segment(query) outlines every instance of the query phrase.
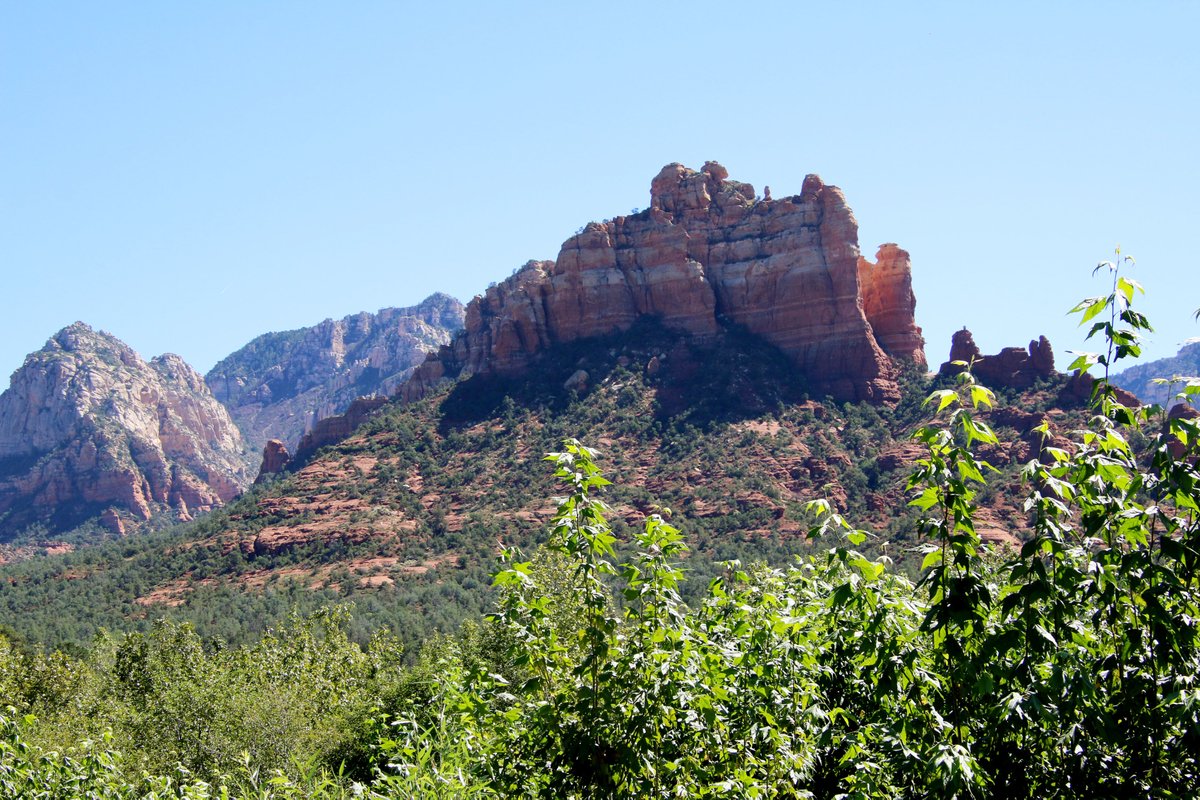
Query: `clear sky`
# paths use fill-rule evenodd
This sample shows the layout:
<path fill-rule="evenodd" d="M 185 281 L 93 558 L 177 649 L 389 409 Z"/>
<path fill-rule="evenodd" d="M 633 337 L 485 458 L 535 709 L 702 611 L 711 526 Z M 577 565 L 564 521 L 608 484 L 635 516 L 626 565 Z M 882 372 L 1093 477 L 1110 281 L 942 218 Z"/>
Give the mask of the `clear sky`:
<path fill-rule="evenodd" d="M 6 376 L 55 331 L 78 319 L 112 332 L 147 357 L 176 351 L 202 372 L 256 335 L 386 306 L 411 304 L 440 289 L 465 301 L 531 258 L 551 258 L 578 226 L 648 205 L 650 180 L 665 163 L 720 160 L 736 178 L 781 195 L 797 193 L 807 172 L 843 188 L 859 222 L 863 252 L 892 240 L 912 252 L 918 316 L 933 365 L 945 359 L 952 331 L 967 324 L 986 353 L 1047 334 L 1064 368 L 1081 335 L 1064 313 L 1078 299 L 1105 289 L 1090 270 L 1119 244 L 1139 261 L 1133 274 L 1150 292 L 1142 305 L 1158 328 L 1147 355 L 1163 357 L 1200 332 L 1190 313 L 1200 306 L 1200 273 L 1193 254 L 1200 211 L 1200 3 L 816 3 L 652 2 L 587 4 L 339 2 L 0 2 L 0 375 Z"/>

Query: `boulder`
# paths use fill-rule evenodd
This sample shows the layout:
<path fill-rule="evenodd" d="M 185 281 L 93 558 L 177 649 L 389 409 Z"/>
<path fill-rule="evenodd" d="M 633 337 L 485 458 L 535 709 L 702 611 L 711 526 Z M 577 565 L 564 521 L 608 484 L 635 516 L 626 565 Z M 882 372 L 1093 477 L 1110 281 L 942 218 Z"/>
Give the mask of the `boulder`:
<path fill-rule="evenodd" d="M 579 392 L 585 391 L 588 385 L 589 377 L 589 373 L 582 369 L 578 369 L 563 383 L 563 388 L 568 391 Z"/>

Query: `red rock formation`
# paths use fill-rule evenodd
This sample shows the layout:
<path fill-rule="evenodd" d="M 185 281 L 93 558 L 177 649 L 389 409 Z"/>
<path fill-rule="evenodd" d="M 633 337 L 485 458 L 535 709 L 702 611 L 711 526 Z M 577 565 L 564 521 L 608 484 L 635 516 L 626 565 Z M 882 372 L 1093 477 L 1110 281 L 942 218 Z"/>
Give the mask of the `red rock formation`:
<path fill-rule="evenodd" d="M 858 271 L 864 311 L 878 343 L 887 354 L 895 359 L 904 359 L 924 368 L 926 364 L 922 331 L 915 323 L 914 315 L 916 302 L 912 287 L 910 254 L 892 242 L 879 246 L 875 264 L 862 257 L 858 258 Z"/>
<path fill-rule="evenodd" d="M 375 411 L 388 403 L 387 398 L 377 397 L 363 397 L 353 401 L 345 414 L 320 419 L 313 428 L 302 439 L 295 456 L 298 459 L 320 448 L 343 440 L 369 417 Z"/>
<path fill-rule="evenodd" d="M 273 439 L 268 441 L 264 447 L 262 460 L 257 477 L 254 482 L 256 485 L 262 483 L 266 476 L 283 472 L 291 460 L 291 456 L 285 444 L 281 440 Z"/>
<path fill-rule="evenodd" d="M 1065 395 L 1078 402 L 1086 403 L 1091 400 L 1096 380 L 1091 374 L 1078 371 L 1072 374 L 1065 389 Z M 1139 398 L 1132 393 L 1110 382 L 1114 393 L 1113 397 L 1121 404 L 1130 407 L 1138 407 L 1142 404 Z"/>
<path fill-rule="evenodd" d="M 110 507 L 101 514 L 99 521 L 102 526 L 111 532 L 120 536 L 124 536 L 126 532 L 124 524 L 116 510 Z"/>
<path fill-rule="evenodd" d="M 725 168 L 709 161 L 699 173 L 678 164 L 667 165 L 651 183 L 651 208 L 638 214 L 590 225 L 565 242 L 555 262 L 533 262 L 468 304 L 464 331 L 422 365 L 400 391 L 405 400 L 417 400 L 443 379 L 478 374 L 511 374 L 526 368 L 539 353 L 554 344 L 626 330 L 641 316 L 658 316 L 664 325 L 699 338 L 719 336 L 725 325 L 736 324 L 776 345 L 806 374 L 815 390 L 841 399 L 889 402 L 899 397 L 892 361 L 876 337 L 864 311 L 856 223 L 840 190 L 808 175 L 800 195 L 759 201 L 751 185 L 729 180 Z M 879 264 L 863 267 L 871 278 L 871 308 L 896 356 L 922 362 L 920 332 L 912 320 L 912 294 L 907 253 L 884 248 Z"/>
<path fill-rule="evenodd" d="M 954 362 L 972 364 L 972 372 L 983 385 L 994 388 L 1028 388 L 1038 380 L 1055 375 L 1053 351 L 1049 341 L 1043 335 L 1037 340 L 1031 341 L 1027 349 L 1016 347 L 1005 348 L 995 355 L 983 356 L 970 331 L 964 328 L 953 334 L 949 358 L 939 369 L 939 374 L 945 376 L 957 374 L 965 368 Z"/>
<path fill-rule="evenodd" d="M 1028 349 L 1032 368 L 1036 375 L 1046 376 L 1054 374 L 1054 354 L 1049 340 L 1044 336 L 1039 336 L 1038 340 L 1031 340 Z"/>

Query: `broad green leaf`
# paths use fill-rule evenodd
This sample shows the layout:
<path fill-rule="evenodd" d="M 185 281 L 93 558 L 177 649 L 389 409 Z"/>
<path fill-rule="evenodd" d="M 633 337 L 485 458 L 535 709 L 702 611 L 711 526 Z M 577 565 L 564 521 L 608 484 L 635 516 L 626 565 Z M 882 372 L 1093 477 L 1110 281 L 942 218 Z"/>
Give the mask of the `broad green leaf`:
<path fill-rule="evenodd" d="M 1094 298 L 1085 308 L 1083 303 L 1072 311 L 1078 311 L 1082 308 L 1082 316 L 1079 325 L 1083 325 L 1090 321 L 1104 311 L 1108 306 L 1108 298 Z"/>

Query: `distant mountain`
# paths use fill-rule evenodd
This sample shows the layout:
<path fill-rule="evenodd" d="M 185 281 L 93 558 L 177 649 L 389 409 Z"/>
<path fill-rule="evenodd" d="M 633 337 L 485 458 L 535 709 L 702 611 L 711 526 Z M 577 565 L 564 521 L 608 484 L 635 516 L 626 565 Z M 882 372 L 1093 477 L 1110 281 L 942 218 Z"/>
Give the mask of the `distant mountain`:
<path fill-rule="evenodd" d="M 462 328 L 464 309 L 460 301 L 439 292 L 412 307 L 383 309 L 374 314 L 364 312 L 336 320 L 328 319 L 315 326 L 284 332 L 263 334 L 219 363 L 204 378 L 213 393 L 228 409 L 253 449 L 260 450 L 269 439 L 280 439 L 292 450 L 317 420 L 344 412 L 355 398 L 374 394 L 391 395 L 428 353 L 449 342 L 454 332 Z"/>
<path fill-rule="evenodd" d="M 146 362 L 116 337 L 77 322 L 54 335 L 42 349 L 30 355 L 12 377 L 9 389 L 0 396 L 0 542 L 36 522 L 58 532 L 98 516 L 113 531 L 123 531 L 127 522 L 144 522 L 167 512 L 182 519 L 230 501 L 249 483 L 248 462 L 254 460 L 228 413 L 211 394 L 201 376 L 176 355 L 167 354 Z"/>
<path fill-rule="evenodd" d="M 1112 376 L 1112 382 L 1131 392 L 1144 402 L 1165 405 L 1170 398 L 1170 387 L 1153 383 L 1155 378 L 1170 378 L 1174 376 L 1200 376 L 1200 342 L 1194 342 L 1183 346 L 1175 356 L 1133 366 Z"/>

